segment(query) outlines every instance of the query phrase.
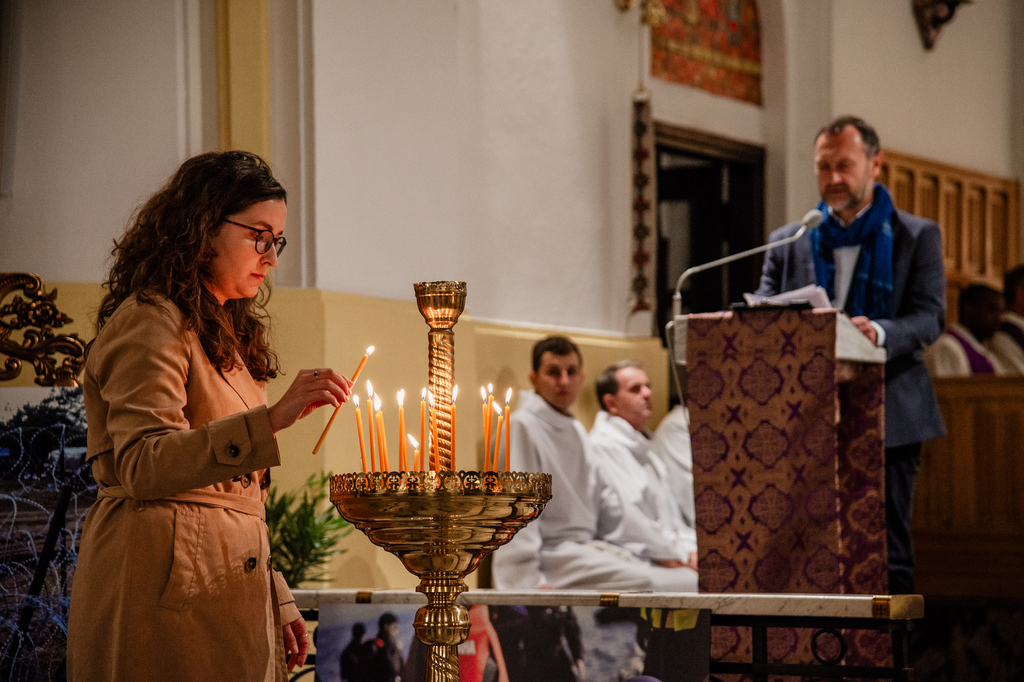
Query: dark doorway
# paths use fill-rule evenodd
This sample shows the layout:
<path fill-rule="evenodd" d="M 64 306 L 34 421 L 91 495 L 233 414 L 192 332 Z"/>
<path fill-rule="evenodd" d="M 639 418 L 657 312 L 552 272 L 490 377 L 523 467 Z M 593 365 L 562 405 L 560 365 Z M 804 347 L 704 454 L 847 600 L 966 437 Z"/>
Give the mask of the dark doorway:
<path fill-rule="evenodd" d="M 657 266 L 659 330 L 671 319 L 672 298 L 678 278 L 687 268 L 764 244 L 764 150 L 760 147 L 657 123 L 656 130 L 657 211 L 658 231 Z M 752 257 L 690 277 L 681 289 L 683 314 L 727 309 L 732 302 L 742 301 L 742 294 L 756 289 L 763 258 Z"/>

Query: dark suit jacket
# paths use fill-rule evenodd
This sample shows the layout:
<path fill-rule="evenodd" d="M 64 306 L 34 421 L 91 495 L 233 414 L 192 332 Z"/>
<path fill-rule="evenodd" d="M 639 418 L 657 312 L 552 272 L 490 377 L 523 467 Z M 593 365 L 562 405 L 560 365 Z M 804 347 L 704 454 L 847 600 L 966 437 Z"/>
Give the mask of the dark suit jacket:
<path fill-rule="evenodd" d="M 922 350 L 937 339 L 945 325 L 945 279 L 941 249 L 941 234 L 936 223 L 896 210 L 891 220 L 894 233 L 892 318 L 875 320 L 885 331 L 885 347 L 887 352 L 885 409 L 886 447 L 893 447 L 919 442 L 946 435 L 931 380 L 922 358 Z M 773 295 L 816 283 L 809 236 L 805 235 L 794 243 L 766 252 L 758 295 Z M 775 231 L 769 236 L 772 242 L 791 236 L 799 229 L 799 224 L 790 224 Z"/>

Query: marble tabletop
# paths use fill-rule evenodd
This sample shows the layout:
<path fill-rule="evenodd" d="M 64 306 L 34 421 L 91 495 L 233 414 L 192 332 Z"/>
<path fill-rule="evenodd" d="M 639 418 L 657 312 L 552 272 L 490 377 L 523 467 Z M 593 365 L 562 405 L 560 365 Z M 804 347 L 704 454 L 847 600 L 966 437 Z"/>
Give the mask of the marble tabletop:
<path fill-rule="evenodd" d="M 672 609 L 709 609 L 713 614 L 757 616 L 854 618 L 897 620 L 922 618 L 924 614 L 924 598 L 920 595 L 835 595 L 813 594 L 705 594 L 634 592 L 607 592 L 576 590 L 504 590 L 476 589 L 461 594 L 458 601 L 464 605 L 480 604 L 497 605 L 546 605 L 638 607 Z M 316 608 L 329 603 L 426 604 L 426 597 L 413 590 L 307 590 L 297 589 L 292 591 L 298 608 Z"/>

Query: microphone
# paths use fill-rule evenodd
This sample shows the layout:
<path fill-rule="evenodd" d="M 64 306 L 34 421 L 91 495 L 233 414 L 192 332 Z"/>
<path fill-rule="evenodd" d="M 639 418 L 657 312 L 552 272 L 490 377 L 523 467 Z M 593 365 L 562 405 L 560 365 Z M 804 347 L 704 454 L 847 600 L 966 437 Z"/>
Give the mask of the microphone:
<path fill-rule="evenodd" d="M 806 231 L 817 228 L 824 220 L 824 214 L 819 209 L 813 209 L 806 213 L 802 220 L 798 231 L 792 236 L 751 249 L 696 266 L 691 267 L 684 271 L 678 279 L 673 295 L 672 306 L 672 319 L 681 314 L 681 289 L 684 282 L 693 275 L 756 254 L 768 251 L 794 242 L 803 236 Z"/>

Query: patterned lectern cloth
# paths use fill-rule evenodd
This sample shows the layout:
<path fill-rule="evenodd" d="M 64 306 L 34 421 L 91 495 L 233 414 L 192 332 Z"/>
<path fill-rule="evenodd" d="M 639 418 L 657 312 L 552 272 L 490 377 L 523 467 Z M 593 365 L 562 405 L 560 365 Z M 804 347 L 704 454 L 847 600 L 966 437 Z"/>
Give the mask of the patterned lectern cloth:
<path fill-rule="evenodd" d="M 690 315 L 687 327 L 687 404 L 690 414 L 699 553 L 700 592 L 867 594 L 887 594 L 884 491 L 884 364 L 854 364 L 850 378 L 840 383 L 836 354 L 836 311 L 775 309 Z M 786 662 L 808 662 L 809 634 L 777 628 L 769 638 L 769 659 Z M 886 637 L 868 630 L 849 643 L 848 663 L 868 664 L 889 660 L 890 648 Z M 750 656 L 750 639 L 731 628 L 713 628 L 711 653 L 717 660 Z"/>

